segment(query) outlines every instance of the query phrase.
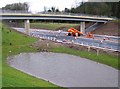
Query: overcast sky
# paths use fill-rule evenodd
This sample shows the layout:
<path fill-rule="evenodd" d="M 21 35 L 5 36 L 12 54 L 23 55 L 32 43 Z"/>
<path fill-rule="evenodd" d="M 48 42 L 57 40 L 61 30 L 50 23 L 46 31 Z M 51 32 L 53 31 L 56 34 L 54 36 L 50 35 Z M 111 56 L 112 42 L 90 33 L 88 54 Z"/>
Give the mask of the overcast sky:
<path fill-rule="evenodd" d="M 45 11 L 44 10 L 44 6 L 46 6 L 48 8 L 52 7 L 53 6 L 54 6 L 60 10 L 64 10 L 64 8 L 69 8 L 73 7 L 77 5 L 76 3 L 78 3 L 84 1 L 89 1 L 87 0 L 1 0 L 0 4 L 0 8 L 6 6 L 4 5 L 9 4 L 21 2 L 21 3 L 24 2 L 28 2 L 30 6 L 30 11 L 35 12 Z"/>

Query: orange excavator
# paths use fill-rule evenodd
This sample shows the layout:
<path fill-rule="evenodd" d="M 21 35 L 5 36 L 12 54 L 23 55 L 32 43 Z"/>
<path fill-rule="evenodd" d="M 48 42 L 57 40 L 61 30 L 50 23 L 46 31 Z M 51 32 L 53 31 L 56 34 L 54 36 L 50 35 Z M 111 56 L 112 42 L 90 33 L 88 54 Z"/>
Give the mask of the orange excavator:
<path fill-rule="evenodd" d="M 68 28 L 68 36 L 79 36 L 83 35 L 83 33 L 74 28 L 70 28 L 69 30 Z"/>
<path fill-rule="evenodd" d="M 75 28 L 71 28 L 69 29 L 68 30 L 68 36 L 72 36 L 77 37 L 83 35 L 86 35 L 76 29 Z M 88 38 L 94 38 L 93 34 L 90 32 L 86 34 L 87 39 Z"/>

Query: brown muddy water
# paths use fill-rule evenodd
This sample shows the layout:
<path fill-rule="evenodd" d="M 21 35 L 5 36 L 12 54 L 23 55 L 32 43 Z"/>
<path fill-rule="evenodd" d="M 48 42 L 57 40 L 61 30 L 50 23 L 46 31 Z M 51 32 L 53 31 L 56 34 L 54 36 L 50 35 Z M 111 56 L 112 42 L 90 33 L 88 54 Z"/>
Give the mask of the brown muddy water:
<path fill-rule="evenodd" d="M 60 86 L 65 87 L 117 87 L 118 85 L 118 70 L 115 69 L 105 65 L 97 63 L 87 59 L 76 56 L 71 55 L 67 54 L 60 53 L 44 52 L 39 52 L 37 53 L 22 53 L 18 55 L 12 56 L 14 57 L 9 57 L 7 58 L 7 62 L 10 66 L 15 68 L 23 72 L 41 79 L 46 80 Z"/>

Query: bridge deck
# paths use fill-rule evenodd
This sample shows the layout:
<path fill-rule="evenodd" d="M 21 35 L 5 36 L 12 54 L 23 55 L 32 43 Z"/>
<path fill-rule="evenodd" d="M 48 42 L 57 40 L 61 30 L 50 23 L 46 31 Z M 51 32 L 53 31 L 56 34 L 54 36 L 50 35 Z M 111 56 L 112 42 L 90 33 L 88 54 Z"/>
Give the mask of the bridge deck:
<path fill-rule="evenodd" d="M 38 14 L 24 13 L 3 13 L 2 15 L 1 13 L 2 19 L 39 19 L 54 20 L 68 20 L 81 21 L 85 21 L 100 22 L 106 22 L 111 20 L 115 20 L 112 18 L 99 17 L 87 16 L 81 16 L 67 15 L 57 15 L 51 14 L 53 15 L 49 14 Z"/>

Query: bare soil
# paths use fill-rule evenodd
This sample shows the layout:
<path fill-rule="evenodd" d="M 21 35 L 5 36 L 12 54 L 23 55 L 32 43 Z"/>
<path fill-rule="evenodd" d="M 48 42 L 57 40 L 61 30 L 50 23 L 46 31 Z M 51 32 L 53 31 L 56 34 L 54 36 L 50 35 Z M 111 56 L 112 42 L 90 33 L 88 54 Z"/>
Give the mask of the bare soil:
<path fill-rule="evenodd" d="M 95 34 L 104 35 L 116 36 L 120 36 L 120 32 L 119 23 L 117 22 L 112 22 L 114 21 L 106 23 L 92 32 Z"/>
<path fill-rule="evenodd" d="M 38 41 L 30 45 L 32 47 L 37 48 L 37 51 L 40 52 L 49 52 L 50 50 L 51 49 L 56 47 L 60 47 L 61 46 L 73 49 L 81 51 L 88 51 L 89 50 L 89 52 L 96 53 L 97 53 L 98 49 L 100 53 L 111 55 L 116 56 L 120 55 L 119 54 L 119 52 L 115 52 L 107 50 L 100 49 L 92 47 L 90 47 L 90 50 L 89 49 L 89 47 L 85 46 L 76 45 L 72 43 L 67 44 L 65 43 L 60 43 L 48 40 L 43 39 L 39 39 Z"/>
<path fill-rule="evenodd" d="M 30 45 L 31 46 L 35 48 L 37 48 L 38 52 L 44 51 L 48 52 L 49 50 L 50 49 L 56 47 L 63 46 L 63 44 L 52 41 L 43 39 L 39 39 L 38 41 Z"/>

